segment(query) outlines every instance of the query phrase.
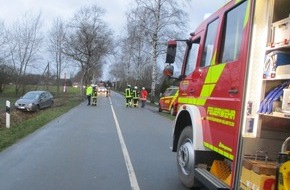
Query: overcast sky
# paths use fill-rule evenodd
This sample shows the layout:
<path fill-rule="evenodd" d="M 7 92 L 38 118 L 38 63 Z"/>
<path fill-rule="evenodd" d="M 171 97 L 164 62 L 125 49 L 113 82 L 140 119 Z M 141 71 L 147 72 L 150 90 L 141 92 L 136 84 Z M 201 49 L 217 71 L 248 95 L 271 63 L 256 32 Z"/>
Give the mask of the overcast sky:
<path fill-rule="evenodd" d="M 12 23 L 24 16 L 25 12 L 32 12 L 34 16 L 41 13 L 41 17 L 44 22 L 43 24 L 44 30 L 49 30 L 51 25 L 54 20 L 59 17 L 63 19 L 70 19 L 76 11 L 77 11 L 83 6 L 88 6 L 94 4 L 96 4 L 103 8 L 106 12 L 104 16 L 104 20 L 115 32 L 118 36 L 125 27 L 126 21 L 125 13 L 128 9 L 129 4 L 134 0 L 0 0 L 0 20 L 4 21 L 5 24 L 9 26 Z M 185 9 L 188 13 L 190 17 L 188 24 L 188 31 L 183 32 L 185 36 L 181 36 L 180 38 L 187 38 L 190 32 L 193 32 L 196 26 L 203 20 L 204 16 L 208 13 L 212 13 L 224 4 L 228 0 L 188 0 L 191 1 Z"/>
<path fill-rule="evenodd" d="M 71 18 L 74 13 L 82 6 L 86 5 L 97 4 L 106 10 L 105 19 L 112 29 L 119 30 L 123 28 L 126 22 L 125 17 L 125 13 L 129 4 L 133 0 L 0 0 L 0 19 L 3 20 L 7 24 L 8 24 L 22 17 L 26 12 L 31 11 L 35 14 L 41 13 L 44 20 L 44 25 L 48 27 L 55 18 L 60 17 L 66 19 Z M 186 9 L 190 16 L 189 27 L 193 29 L 203 18 L 206 13 L 211 13 L 224 4 L 227 0 L 191 0 L 190 5 Z"/>

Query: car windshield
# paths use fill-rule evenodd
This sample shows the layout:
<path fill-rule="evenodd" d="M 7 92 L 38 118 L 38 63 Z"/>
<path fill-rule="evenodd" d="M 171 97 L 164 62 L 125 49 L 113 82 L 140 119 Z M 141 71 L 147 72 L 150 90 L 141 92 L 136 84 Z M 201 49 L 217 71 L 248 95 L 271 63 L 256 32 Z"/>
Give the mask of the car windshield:
<path fill-rule="evenodd" d="M 168 89 L 164 92 L 164 96 L 174 96 L 178 89 Z"/>
<path fill-rule="evenodd" d="M 39 95 L 38 93 L 30 92 L 32 93 L 28 93 L 23 96 L 22 99 L 36 99 L 40 96 Z"/>

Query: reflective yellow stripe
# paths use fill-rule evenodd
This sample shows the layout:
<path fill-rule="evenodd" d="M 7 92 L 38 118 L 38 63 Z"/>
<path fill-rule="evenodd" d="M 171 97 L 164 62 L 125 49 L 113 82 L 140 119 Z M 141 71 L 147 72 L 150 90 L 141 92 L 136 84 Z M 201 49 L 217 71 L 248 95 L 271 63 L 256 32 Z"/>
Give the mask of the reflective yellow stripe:
<path fill-rule="evenodd" d="M 170 105 L 169 108 L 171 108 L 174 102 L 178 96 L 179 92 L 177 91 L 175 95 L 173 97 Z"/>
<path fill-rule="evenodd" d="M 213 90 L 215 86 L 215 84 L 204 84 L 201 92 L 200 97 L 209 97 L 212 93 Z"/>
<path fill-rule="evenodd" d="M 210 65 L 214 65 L 215 64 L 216 56 L 216 50 L 215 50 L 211 61 Z"/>
<path fill-rule="evenodd" d="M 251 6 L 250 7 L 251 3 L 251 0 L 248 0 L 247 8 L 245 18 L 244 19 L 244 23 L 243 28 L 245 28 L 249 21 L 250 14 L 250 10 Z"/>
<path fill-rule="evenodd" d="M 179 96 L 178 101 L 178 103 L 185 104 L 187 104 L 189 99 L 191 98 L 180 98 Z"/>
<path fill-rule="evenodd" d="M 125 96 L 127 97 L 131 97 L 131 94 L 130 89 L 125 89 Z"/>
<path fill-rule="evenodd" d="M 251 6 L 250 7 L 251 3 L 251 0 L 248 0 L 247 4 L 248 2 L 247 6 L 246 13 L 244 20 L 244 24 L 243 26 L 245 29 L 245 27 L 249 21 L 250 10 Z M 240 3 L 242 0 L 236 0 L 235 3 L 236 4 Z"/>
<path fill-rule="evenodd" d="M 197 105 L 201 106 L 205 104 L 206 100 L 207 99 L 201 98 L 178 98 L 178 103 L 181 104 L 190 104 Z"/>
<path fill-rule="evenodd" d="M 182 98 L 178 98 L 178 102 L 182 104 L 190 104 L 202 106 L 205 105 L 207 98 L 210 97 L 215 87 L 215 86 L 219 79 L 224 69 L 225 65 L 226 64 L 220 64 L 216 65 L 210 66 L 205 80 L 205 82 L 202 88 L 200 96 L 197 98 L 192 98 L 190 97 L 186 98 L 180 97 Z"/>
<path fill-rule="evenodd" d="M 225 65 L 226 64 L 219 64 L 217 65 L 211 66 L 208 71 L 205 81 L 205 83 L 216 83 L 220 77 L 220 76 L 224 69 Z"/>
<path fill-rule="evenodd" d="M 207 148 L 212 150 L 218 153 L 231 160 L 234 160 L 234 155 L 230 154 L 231 153 L 226 152 L 223 150 L 210 144 L 206 142 L 203 143 L 206 148 L 207 146 Z"/>

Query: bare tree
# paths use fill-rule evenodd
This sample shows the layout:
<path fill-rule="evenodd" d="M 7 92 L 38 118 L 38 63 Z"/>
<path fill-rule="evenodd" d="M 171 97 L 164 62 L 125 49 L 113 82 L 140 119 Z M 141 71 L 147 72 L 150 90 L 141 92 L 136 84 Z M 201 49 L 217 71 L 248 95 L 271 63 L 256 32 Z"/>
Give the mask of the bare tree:
<path fill-rule="evenodd" d="M 152 56 L 152 75 L 151 96 L 153 101 L 155 94 L 155 87 L 157 79 L 156 73 L 157 69 L 157 63 L 159 55 L 165 53 L 165 42 L 170 38 L 177 37 L 179 32 L 185 27 L 185 22 L 187 15 L 181 7 L 183 1 L 167 0 L 135 0 L 136 6 L 135 8 L 131 10 L 129 15 L 132 19 L 139 23 L 140 23 L 141 31 L 143 31 L 143 36 L 150 44 L 151 48 L 150 48 Z"/>
<path fill-rule="evenodd" d="M 6 49 L 7 41 L 7 35 L 4 23 L 3 21 L 0 21 L 0 48 L 1 46 L 0 56 L 1 58 L 6 57 L 5 54 L 6 53 L 2 50 Z"/>
<path fill-rule="evenodd" d="M 113 76 L 112 82 L 113 81 L 118 81 L 118 86 L 114 86 L 119 90 L 124 89 L 128 82 L 127 81 L 128 77 L 126 76 L 127 74 L 127 70 L 128 64 L 126 64 L 126 62 L 121 61 L 123 59 L 115 59 L 120 61 L 117 61 L 116 61 L 113 67 L 112 66 L 109 72 L 110 75 Z M 119 57 L 118 55 L 117 57 Z"/>
<path fill-rule="evenodd" d="M 147 50 L 150 49 L 150 45 L 148 41 L 144 37 L 143 30 L 141 26 L 141 23 L 137 21 L 131 17 L 133 15 L 129 15 L 127 19 L 127 27 L 128 37 L 123 40 L 123 55 L 126 56 L 126 60 L 128 60 L 128 63 L 131 69 L 129 70 L 128 68 L 128 77 L 132 78 L 135 80 L 133 81 L 137 86 L 142 85 L 142 84 L 140 80 L 140 76 L 145 72 L 145 68 L 152 63 L 152 55 L 150 51 Z"/>
<path fill-rule="evenodd" d="M 49 51 L 52 55 L 54 57 L 56 72 L 57 92 L 58 94 L 60 90 L 60 77 L 63 67 L 63 65 L 65 58 L 64 50 L 65 36 L 66 35 L 64 22 L 59 18 L 57 18 L 54 22 L 50 32 L 49 39 Z"/>
<path fill-rule="evenodd" d="M 89 7 L 82 7 L 75 15 L 69 24 L 68 27 L 64 52 L 65 54 L 78 63 L 83 75 L 81 82 L 83 84 L 89 84 L 92 79 L 102 74 L 101 70 L 104 59 L 106 55 L 112 53 L 113 47 L 112 43 L 113 41 L 111 32 L 108 28 L 106 23 L 102 19 L 103 13 L 104 15 L 104 10 L 96 5 Z"/>
<path fill-rule="evenodd" d="M 7 79 L 8 77 L 7 72 L 6 57 L 6 52 L 5 52 L 7 44 L 7 40 L 6 35 L 4 22 L 0 21 L 0 95 L 3 92 L 5 84 L 6 81 L 7 83 Z"/>
<path fill-rule="evenodd" d="M 23 18 L 15 22 L 9 31 L 9 35 L 8 37 L 9 43 L 9 47 L 10 59 L 12 63 L 13 68 L 16 73 L 15 84 L 15 93 L 18 94 L 21 86 L 24 92 L 24 86 L 21 82 L 21 78 L 26 74 L 28 67 L 37 67 L 37 65 L 33 65 L 38 58 L 38 54 L 40 50 L 42 41 L 43 39 L 42 35 L 40 31 L 41 25 L 41 13 L 36 16 L 26 13 Z"/>

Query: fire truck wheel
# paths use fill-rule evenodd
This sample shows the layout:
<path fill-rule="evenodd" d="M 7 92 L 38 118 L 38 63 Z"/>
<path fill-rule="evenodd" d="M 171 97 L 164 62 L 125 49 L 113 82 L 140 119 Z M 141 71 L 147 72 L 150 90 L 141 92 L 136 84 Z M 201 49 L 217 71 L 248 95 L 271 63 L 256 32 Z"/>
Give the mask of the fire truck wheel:
<path fill-rule="evenodd" d="M 180 179 L 185 186 L 190 188 L 195 186 L 194 173 L 194 161 L 195 163 L 194 156 L 194 152 L 192 146 L 192 140 L 193 136 L 192 127 L 188 126 L 183 129 L 178 142 L 177 153 L 177 165 L 179 176 Z"/>

